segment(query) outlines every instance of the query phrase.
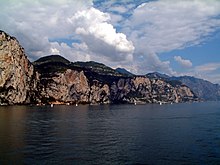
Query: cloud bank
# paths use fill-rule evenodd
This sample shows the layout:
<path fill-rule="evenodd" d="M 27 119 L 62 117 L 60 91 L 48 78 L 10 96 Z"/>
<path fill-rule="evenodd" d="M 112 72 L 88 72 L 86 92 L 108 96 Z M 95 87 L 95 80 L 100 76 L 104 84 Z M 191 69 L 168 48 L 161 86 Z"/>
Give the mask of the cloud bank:
<path fill-rule="evenodd" d="M 32 59 L 35 59 L 41 56 L 51 54 L 53 49 L 50 40 L 50 39 L 57 38 L 68 38 L 73 32 L 72 26 L 68 23 L 67 18 L 71 16 L 79 10 L 83 10 L 89 7 L 93 4 L 91 0 L 65 0 L 61 1 L 57 0 L 46 0 L 48 1 L 40 0 L 31 1 L 23 0 L 13 0 L 9 1 L 1 1 L 0 11 L 4 14 L 0 14 L 0 21 L 1 29 L 4 30 L 17 38 L 25 48 L 27 52 Z"/>
<path fill-rule="evenodd" d="M 116 32 L 116 30 L 109 22 L 111 19 L 109 14 L 100 11 L 92 7 L 93 5 L 92 0 L 65 0 L 61 1 L 57 0 L 51 0 L 45 1 L 41 0 L 31 1 L 21 0 L 19 1 L 14 0 L 10 1 L 4 1 L 0 8 L 3 14 L 0 14 L 0 24 L 2 29 L 14 36 L 19 40 L 29 55 L 33 60 L 49 54 L 60 54 L 73 61 L 97 60 L 101 62 L 106 62 L 108 63 L 120 61 L 132 61 L 134 48 L 132 42 L 127 39 L 125 34 Z"/>
<path fill-rule="evenodd" d="M 133 41 L 136 50 L 135 54 L 136 60 L 140 55 L 147 59 L 142 65 L 152 67 L 166 69 L 158 71 L 174 74 L 172 70 L 168 65 L 168 61 L 163 62 L 157 59 L 159 54 L 166 52 L 169 52 L 173 50 L 181 49 L 192 46 L 201 44 L 202 42 L 206 41 L 207 37 L 214 33 L 218 29 L 220 25 L 220 21 L 219 17 L 220 11 L 220 1 L 214 0 L 210 1 L 196 0 L 188 1 L 190 0 L 175 1 L 177 0 L 165 0 L 161 1 L 154 1 L 147 3 L 143 3 L 133 10 L 132 16 L 125 22 L 125 28 L 123 29 L 124 33 L 129 34 L 129 38 Z M 183 62 L 183 60 L 179 59 L 179 62 Z M 153 60 L 156 63 L 152 63 Z"/>

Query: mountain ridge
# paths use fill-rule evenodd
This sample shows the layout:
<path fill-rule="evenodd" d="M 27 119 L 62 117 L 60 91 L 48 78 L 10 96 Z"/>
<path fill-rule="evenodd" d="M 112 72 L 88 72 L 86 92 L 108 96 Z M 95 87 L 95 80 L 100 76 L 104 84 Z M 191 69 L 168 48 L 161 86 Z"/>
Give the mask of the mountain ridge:
<path fill-rule="evenodd" d="M 161 79 L 173 85 L 173 86 L 178 85 L 184 84 L 188 87 L 190 87 L 195 94 L 196 95 L 200 98 L 204 100 L 213 101 L 220 100 L 220 87 L 218 84 L 214 84 L 206 80 L 205 80 L 191 76 L 181 76 L 177 77 L 173 76 L 169 76 L 165 74 L 157 72 L 154 72 L 146 74 L 146 78 L 147 77 L 151 79 Z M 113 68 L 107 66 L 104 64 L 92 61 L 84 62 L 79 61 L 75 62 L 71 62 L 63 57 L 61 56 L 60 55 L 60 59 L 66 59 L 63 61 L 68 61 L 68 64 L 79 69 L 80 71 L 84 70 L 86 75 L 92 79 L 95 76 L 94 73 L 91 75 L 88 74 L 89 71 L 94 72 L 107 70 L 108 75 L 112 75 L 120 77 L 132 77 L 137 76 L 123 68 L 111 69 Z M 45 56 L 48 58 L 51 56 Z M 86 69 L 88 70 L 86 72 L 85 69 Z M 103 77 L 100 79 L 104 79 Z M 43 58 L 45 58 L 46 57 L 41 57 Z M 41 58 L 39 59 L 42 60 Z M 140 75 L 143 76 L 145 75 Z"/>
<path fill-rule="evenodd" d="M 216 101 L 220 100 L 220 85 L 218 84 L 211 83 L 210 81 L 199 78 L 198 78 L 191 76 L 186 76 L 188 75 L 176 77 L 177 76 L 170 76 L 163 74 L 163 76 L 160 75 L 162 74 L 155 72 L 153 73 L 148 73 L 147 76 L 160 78 L 161 79 L 175 81 L 179 81 L 184 84 L 188 86 L 198 97 L 204 100 L 211 101 Z"/>
<path fill-rule="evenodd" d="M 165 99 L 167 93 L 174 90 L 181 88 L 189 88 L 179 83 L 172 83 L 176 81 L 170 81 L 152 80 L 143 75 L 141 76 L 137 76 L 132 74 L 132 76 L 122 73 L 118 73 L 117 69 L 115 70 L 101 63 L 99 63 L 92 61 L 87 62 L 71 62 L 68 69 L 73 69 L 84 73 L 84 74 L 88 80 L 88 84 L 92 86 L 97 83 L 100 84 L 97 86 L 104 86 L 102 85 L 108 86 L 108 90 L 111 91 L 109 96 L 111 97 L 109 102 L 115 102 L 119 103 L 128 102 L 149 102 L 151 103 L 160 101 L 156 99 L 161 99 L 163 96 L 163 102 L 179 102 L 174 100 L 173 101 Z M 163 88 L 159 87 L 164 85 L 164 88 L 169 88 L 166 93 Z M 142 89 L 137 93 L 138 87 Z M 171 97 L 171 93 L 166 97 Z M 143 98 L 136 98 L 141 96 Z M 37 71 L 41 74 L 40 70 Z M 136 87 L 135 87 L 135 83 L 137 83 Z M 140 87 L 144 85 L 144 88 Z M 157 93 L 160 93 L 158 97 Z M 44 70 L 49 70 L 48 68 Z M 191 96 L 194 97 L 192 93 Z M 137 89 L 132 89 L 132 88 L 136 88 Z M 45 66 L 49 66 L 48 64 Z M 128 97 L 133 96 L 130 98 Z M 135 96 L 135 98 L 132 97 Z"/>
<path fill-rule="evenodd" d="M 213 101 L 220 100 L 220 87 L 218 84 L 214 84 L 206 80 L 205 80 L 191 76 L 178 76 L 180 77 L 173 76 L 169 76 L 165 74 L 157 72 L 154 72 L 146 74 L 147 77 L 151 79 L 162 79 L 168 83 L 169 83 L 175 86 L 176 85 L 181 85 L 182 83 L 191 88 L 194 93 L 200 98 L 204 100 Z M 85 71 L 85 69 L 96 72 L 99 71 L 104 72 L 102 71 L 107 70 L 106 73 L 108 73 L 108 75 L 112 75 L 120 77 L 130 77 L 137 76 L 123 68 L 111 69 L 113 68 L 107 66 L 104 64 L 93 61 L 84 62 L 80 61 L 75 62 L 71 62 L 63 57 L 59 55 L 56 55 L 57 57 L 60 56 L 60 59 L 63 60 L 70 65 L 76 67 L 75 69 L 78 67 L 79 70 L 84 70 L 85 74 L 89 71 Z M 40 61 L 45 58 L 49 58 L 53 57 L 53 55 L 51 56 L 46 56 L 39 59 L 36 61 L 40 60 Z M 98 75 L 92 75 L 87 74 L 87 76 L 92 78 Z"/>
<path fill-rule="evenodd" d="M 198 101 L 198 99 L 191 89 L 182 84 L 172 83 L 176 81 L 166 81 L 162 79 L 151 79 L 144 75 L 142 76 L 129 76 L 103 64 L 92 61 L 88 62 L 71 62 L 63 57 L 58 55 L 52 55 L 41 58 L 32 63 L 28 60 L 24 50 L 16 39 L 1 31 L 0 36 L 0 55 L 1 59 L 0 66 L 1 71 L 0 74 L 1 79 L 0 90 L 0 105 L 7 104 L 13 105 L 16 104 L 74 104 L 78 103 L 85 104 L 98 104 L 121 103 L 129 103 L 133 104 L 140 103 L 176 103 L 194 101 Z M 12 59 L 10 65 L 9 65 L 9 59 Z"/>

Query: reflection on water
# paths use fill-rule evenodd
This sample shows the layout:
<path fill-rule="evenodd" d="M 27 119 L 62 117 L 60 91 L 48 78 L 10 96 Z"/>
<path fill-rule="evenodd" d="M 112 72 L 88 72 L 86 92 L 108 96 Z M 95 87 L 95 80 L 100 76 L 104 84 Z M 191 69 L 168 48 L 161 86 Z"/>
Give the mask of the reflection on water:
<path fill-rule="evenodd" d="M 48 106 L 36 107 L 38 106 L 6 106 L 0 107 L 0 164 L 99 164 L 216 164 L 220 163 L 220 102 L 211 102 L 209 103 L 178 104 L 160 106 L 152 104 L 148 105 L 110 105 L 96 106 L 82 105 L 77 107 L 73 106 L 55 106 L 52 108 Z"/>

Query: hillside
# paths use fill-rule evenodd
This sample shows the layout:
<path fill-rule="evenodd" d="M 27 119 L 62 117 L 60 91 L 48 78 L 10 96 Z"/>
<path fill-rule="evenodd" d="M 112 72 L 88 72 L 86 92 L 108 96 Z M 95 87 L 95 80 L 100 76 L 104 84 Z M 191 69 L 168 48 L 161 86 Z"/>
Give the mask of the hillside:
<path fill-rule="evenodd" d="M 167 81 L 150 79 L 145 76 L 137 76 L 129 74 L 123 70 L 113 69 L 103 64 L 92 61 L 86 62 L 70 62 L 62 57 L 56 56 L 48 56 L 39 59 L 33 63 L 36 69 L 40 74 L 40 80 L 39 91 L 41 91 L 40 100 L 58 100 L 61 102 L 71 101 L 69 102 L 112 103 L 130 103 L 139 102 L 143 103 L 174 102 L 183 102 L 196 100 L 196 98 L 189 88 L 179 83 L 180 84 L 173 83 L 177 81 Z"/>
<path fill-rule="evenodd" d="M 192 89 L 195 94 L 200 98 L 204 99 L 205 100 L 213 101 L 220 100 L 220 86 L 218 84 L 214 84 L 206 80 L 201 79 L 189 76 L 184 76 L 180 77 L 173 77 L 169 78 L 172 80 L 176 80 L 180 81 L 185 84 Z"/>
<path fill-rule="evenodd" d="M 206 80 L 200 79 L 195 77 L 189 76 L 171 77 L 167 75 L 154 72 L 155 73 L 151 73 L 147 74 L 147 77 L 152 78 L 158 78 L 168 82 L 175 83 L 179 84 L 182 83 L 189 87 L 195 94 L 195 95 L 204 100 L 213 101 L 215 101 L 220 100 L 220 85 L 216 84 L 214 84 Z"/>

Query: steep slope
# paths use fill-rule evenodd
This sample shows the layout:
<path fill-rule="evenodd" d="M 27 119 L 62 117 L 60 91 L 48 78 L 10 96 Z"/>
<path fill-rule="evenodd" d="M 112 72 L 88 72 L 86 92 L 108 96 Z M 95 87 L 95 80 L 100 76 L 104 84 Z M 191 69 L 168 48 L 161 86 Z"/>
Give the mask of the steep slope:
<path fill-rule="evenodd" d="M 116 68 L 115 71 L 126 76 L 133 77 L 135 75 L 125 69 L 123 68 Z"/>
<path fill-rule="evenodd" d="M 9 35 L 2 31 L 0 31 L 0 104 L 20 104 L 29 103 L 31 102 L 32 88 L 33 90 L 36 86 L 36 81 L 35 83 L 36 76 L 33 65 L 30 63 L 25 54 L 24 49 L 20 46 L 18 41 L 13 37 L 9 36 Z"/>
<path fill-rule="evenodd" d="M 201 79 L 190 76 L 171 77 L 165 74 L 161 74 L 157 72 L 153 72 L 155 73 L 148 73 L 147 76 L 148 77 L 152 79 L 161 79 L 174 85 L 176 84 L 181 85 L 179 84 L 184 84 L 190 88 L 195 94 L 198 97 L 204 100 L 208 100 L 213 101 L 220 100 L 220 85 L 216 84 L 214 84 L 206 80 Z"/>
<path fill-rule="evenodd" d="M 154 72 L 152 73 L 148 73 L 146 76 L 152 79 L 156 79 L 154 78 L 159 79 L 164 79 L 165 80 L 170 78 L 168 75 L 159 73 L 160 72 Z"/>
<path fill-rule="evenodd" d="M 57 61 L 53 59 L 53 55 L 34 62 L 36 69 L 40 74 L 40 84 L 39 88 L 40 94 L 40 98 L 44 103 L 58 101 L 63 103 L 67 102 L 72 103 L 90 103 L 94 104 L 99 103 L 151 103 L 165 102 L 163 103 L 172 102 L 182 102 L 195 100 L 196 98 L 189 88 L 180 84 L 174 84 L 161 80 L 150 79 L 144 76 L 127 76 L 118 72 L 111 68 L 102 64 L 94 62 L 82 62 L 70 63 L 60 57 L 55 59 L 62 59 Z"/>
<path fill-rule="evenodd" d="M 106 98 L 109 94 L 108 86 L 104 84 L 100 84 L 97 79 L 101 79 L 105 76 L 110 76 L 113 74 L 112 69 L 102 64 L 94 62 L 79 62 L 73 63 L 62 57 L 57 55 L 50 55 L 52 56 L 43 57 L 33 63 L 36 69 L 40 75 L 40 82 L 38 88 L 38 99 L 41 100 L 41 103 L 57 102 L 58 103 L 98 103 L 109 103 L 109 99 Z"/>
<path fill-rule="evenodd" d="M 71 68 L 74 69 L 78 69 L 80 71 L 84 71 L 85 74 L 89 80 L 91 82 L 95 80 L 97 80 L 103 83 L 111 84 L 112 83 L 120 78 L 125 77 L 127 77 L 127 75 L 122 74 L 111 68 L 103 64 L 92 61 L 88 61 L 90 62 L 76 62 L 71 64 Z"/>
<path fill-rule="evenodd" d="M 205 100 L 211 100 L 215 101 L 216 100 L 220 100 L 220 86 L 218 84 L 214 84 L 208 81 L 201 79 L 200 79 L 193 77 L 187 76 L 183 76 L 181 77 L 173 77 L 169 78 L 172 80 L 176 80 L 180 81 L 184 84 L 185 84 L 192 89 L 195 94 L 200 98 L 204 99 Z"/>

